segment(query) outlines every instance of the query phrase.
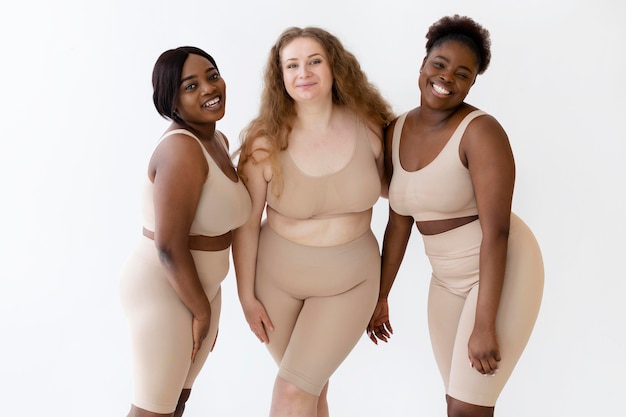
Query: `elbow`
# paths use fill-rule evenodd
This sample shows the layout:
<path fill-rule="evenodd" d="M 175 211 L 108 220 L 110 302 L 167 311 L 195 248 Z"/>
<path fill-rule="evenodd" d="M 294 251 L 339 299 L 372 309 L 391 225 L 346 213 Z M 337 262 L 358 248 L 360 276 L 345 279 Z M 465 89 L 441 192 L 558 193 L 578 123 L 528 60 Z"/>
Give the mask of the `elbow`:
<path fill-rule="evenodd" d="M 174 244 L 169 241 L 164 241 L 157 239 L 155 242 L 155 246 L 157 251 L 158 257 L 161 262 L 166 268 L 170 268 L 173 266 L 177 259 L 181 259 L 180 255 L 183 248 L 183 246 Z M 185 246 L 185 249 L 188 250 L 188 246 Z"/>
<path fill-rule="evenodd" d="M 162 264 L 166 266 L 171 266 L 173 262 L 173 252 L 171 247 L 167 245 L 159 244 L 155 242 L 155 244 L 157 251 L 158 257 Z"/>

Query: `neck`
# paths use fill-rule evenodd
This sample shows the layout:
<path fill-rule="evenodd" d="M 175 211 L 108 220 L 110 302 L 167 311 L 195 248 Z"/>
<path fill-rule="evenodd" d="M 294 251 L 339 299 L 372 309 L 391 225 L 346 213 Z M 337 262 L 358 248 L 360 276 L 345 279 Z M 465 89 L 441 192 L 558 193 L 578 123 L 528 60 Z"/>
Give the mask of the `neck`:
<path fill-rule="evenodd" d="M 441 125 L 445 123 L 458 111 L 462 108 L 462 105 L 449 109 L 441 109 L 443 110 L 429 108 L 429 107 L 420 106 L 419 110 L 418 117 L 424 121 L 426 125 L 434 126 Z"/>
<path fill-rule="evenodd" d="M 211 140 L 214 136 L 216 128 L 216 123 L 203 124 L 199 124 L 189 123 L 191 124 L 183 123 L 177 123 L 173 123 L 173 128 L 182 128 L 190 131 L 196 135 L 199 139 L 204 140 Z"/>
<path fill-rule="evenodd" d="M 321 104 L 313 103 L 309 103 L 305 104 L 299 103 L 296 104 L 296 119 L 294 123 L 294 128 L 298 128 L 306 130 L 324 129 L 331 125 L 335 108 L 334 104 L 332 102 Z"/>

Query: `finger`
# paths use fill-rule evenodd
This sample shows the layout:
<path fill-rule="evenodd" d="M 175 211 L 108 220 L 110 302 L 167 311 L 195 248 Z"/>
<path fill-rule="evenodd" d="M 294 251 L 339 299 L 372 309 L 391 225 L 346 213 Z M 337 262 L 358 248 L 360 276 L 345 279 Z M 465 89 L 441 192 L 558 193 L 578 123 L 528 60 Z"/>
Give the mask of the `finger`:
<path fill-rule="evenodd" d="M 272 322 L 269 317 L 264 311 L 262 317 L 261 315 L 261 320 L 264 327 L 266 329 L 269 331 L 274 331 L 274 327 Z"/>
<path fill-rule="evenodd" d="M 379 329 L 378 328 L 375 332 L 376 337 L 380 340 L 386 343 L 387 343 L 389 335 L 384 331 Z"/>
<path fill-rule="evenodd" d="M 191 358 L 192 363 L 195 362 L 195 359 L 199 350 L 200 350 L 202 343 L 201 341 L 197 343 L 195 341 L 194 343 Z"/>
<path fill-rule="evenodd" d="M 385 325 L 387 329 L 388 329 L 391 334 L 393 334 L 393 330 L 391 325 L 389 321 L 385 322 Z"/>
<path fill-rule="evenodd" d="M 487 363 L 486 369 L 487 367 L 487 373 L 491 375 L 495 374 L 498 370 L 498 363 L 495 357 L 490 357 Z"/>
<path fill-rule="evenodd" d="M 369 339 L 375 344 L 377 345 L 378 343 L 377 339 L 373 332 L 369 330 L 368 330 L 367 334 L 368 334 Z"/>
<path fill-rule="evenodd" d="M 486 373 L 485 372 L 484 369 L 480 360 L 472 360 L 474 361 L 470 361 L 470 366 L 472 367 L 478 372 L 482 374 Z"/>
<path fill-rule="evenodd" d="M 260 342 L 265 343 L 269 343 L 269 338 L 266 331 L 262 321 L 259 320 L 259 322 L 253 326 L 251 326 L 251 329 Z"/>
<path fill-rule="evenodd" d="M 213 352 L 215 346 L 217 341 L 217 339 L 219 332 L 219 327 L 218 330 L 214 339 L 211 347 L 210 352 Z"/>
<path fill-rule="evenodd" d="M 263 329 L 259 331 L 256 334 L 258 338 L 262 343 L 267 344 L 269 343 L 269 338 L 266 331 Z"/>

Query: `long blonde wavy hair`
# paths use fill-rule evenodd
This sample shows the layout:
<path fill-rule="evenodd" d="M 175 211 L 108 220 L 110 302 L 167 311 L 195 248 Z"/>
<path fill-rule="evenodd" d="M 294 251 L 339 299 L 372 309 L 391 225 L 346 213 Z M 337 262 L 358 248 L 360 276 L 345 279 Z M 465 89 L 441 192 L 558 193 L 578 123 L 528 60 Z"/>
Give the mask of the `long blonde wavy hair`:
<path fill-rule="evenodd" d="M 238 166 L 240 170 L 245 163 L 250 160 L 254 163 L 269 158 L 273 173 L 272 192 L 278 196 L 282 188 L 282 178 L 278 156 L 279 152 L 287 149 L 293 121 L 296 115 L 294 101 L 289 95 L 284 85 L 280 54 L 285 45 L 298 38 L 313 38 L 325 49 L 333 77 L 332 96 L 333 103 L 347 107 L 363 120 L 383 127 L 390 123 L 394 117 L 391 107 L 378 90 L 368 79 L 355 56 L 344 48 L 339 39 L 325 30 L 317 27 L 290 27 L 284 31 L 270 50 L 264 73 L 264 84 L 258 116 L 251 121 L 241 134 L 241 146 L 238 150 L 239 156 Z M 253 142 L 260 137 L 266 137 L 271 149 L 264 149 L 263 156 L 257 151 L 253 157 Z M 245 172 L 241 172 L 241 176 L 246 179 Z"/>

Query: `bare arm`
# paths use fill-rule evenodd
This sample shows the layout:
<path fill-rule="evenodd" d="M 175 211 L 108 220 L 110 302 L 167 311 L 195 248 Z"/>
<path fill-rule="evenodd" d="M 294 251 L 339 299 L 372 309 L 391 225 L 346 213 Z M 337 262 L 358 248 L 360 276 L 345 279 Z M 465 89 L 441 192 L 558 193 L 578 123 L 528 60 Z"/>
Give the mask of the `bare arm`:
<path fill-rule="evenodd" d="M 208 165 L 202 152 L 198 148 L 199 144 L 193 139 L 182 135 L 175 135 L 163 140 L 154 153 L 149 166 L 149 175 L 154 184 L 155 229 L 154 234 L 155 245 L 169 281 L 179 297 L 193 315 L 192 328 L 194 339 L 193 360 L 209 330 L 211 314 L 210 305 L 199 279 L 195 264 L 189 249 L 189 233 L 195 214 L 203 185 L 208 175 Z"/>
<path fill-rule="evenodd" d="M 474 329 L 469 342 L 469 355 L 471 364 L 481 373 L 492 374 L 497 370 L 500 355 L 496 331 L 496 318 L 499 306 L 506 264 L 512 199 L 515 177 L 515 164 L 507 135 L 498 122 L 492 116 L 483 116 L 471 123 L 462 142 L 462 151 L 469 169 L 476 196 L 479 217 L 483 235 L 480 250 L 479 266 L 480 270 L 479 287 Z"/>
<path fill-rule="evenodd" d="M 233 259 L 237 282 L 238 294 L 246 319 L 251 329 L 261 342 L 266 343 L 270 342 L 266 331 L 273 330 L 273 326 L 263 306 L 255 296 L 255 281 L 258 246 L 262 216 L 266 203 L 266 196 L 269 178 L 269 165 L 266 158 L 263 162 L 256 162 L 250 157 L 239 169 L 246 179 L 244 182 L 250 195 L 252 203 L 251 215 L 246 223 L 233 232 L 233 243 L 232 247 Z"/>
<path fill-rule="evenodd" d="M 393 332 L 389 319 L 387 300 L 404 256 L 414 222 L 412 217 L 399 215 L 389 206 L 389 216 L 383 240 L 380 289 L 378 302 L 367 329 L 370 339 L 376 344 L 378 339 L 386 342 Z M 393 134 L 393 124 L 385 131 L 385 145 L 384 150 L 385 172 L 384 179 L 386 184 L 389 185 L 392 174 L 391 141 Z"/>
<path fill-rule="evenodd" d="M 376 162 L 379 175 L 381 179 L 381 196 L 386 199 L 388 195 L 388 186 L 384 176 L 384 157 L 383 134 L 383 128 L 372 123 L 368 123 L 366 132 L 367 132 L 369 141 L 373 152 L 376 157 Z"/>

